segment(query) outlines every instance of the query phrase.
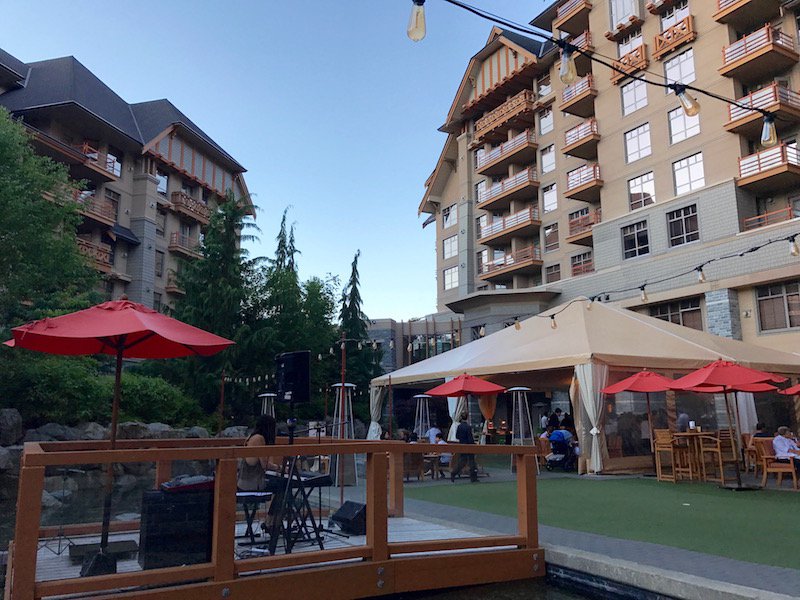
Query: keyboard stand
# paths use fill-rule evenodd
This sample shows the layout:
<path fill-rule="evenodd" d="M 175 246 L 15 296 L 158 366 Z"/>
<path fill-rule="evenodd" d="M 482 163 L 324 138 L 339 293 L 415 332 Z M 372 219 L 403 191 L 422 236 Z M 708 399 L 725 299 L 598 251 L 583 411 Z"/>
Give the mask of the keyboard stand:
<path fill-rule="evenodd" d="M 274 555 L 277 549 L 279 536 L 284 539 L 284 552 L 289 555 L 297 542 L 304 541 L 315 543 L 319 546 L 320 550 L 324 550 L 323 539 L 321 535 L 321 529 L 314 516 L 309 500 L 310 491 L 316 486 L 312 480 L 304 482 L 298 467 L 299 457 L 284 457 L 281 471 L 284 475 L 277 483 L 283 487 L 282 496 L 278 498 L 279 504 L 275 512 L 269 542 L 269 554 Z"/>

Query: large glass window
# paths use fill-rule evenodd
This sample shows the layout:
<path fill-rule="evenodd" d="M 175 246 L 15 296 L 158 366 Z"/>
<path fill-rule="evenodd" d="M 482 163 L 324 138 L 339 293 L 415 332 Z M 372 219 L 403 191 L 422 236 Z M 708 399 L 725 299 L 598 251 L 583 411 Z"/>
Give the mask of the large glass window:
<path fill-rule="evenodd" d="M 699 330 L 703 330 L 702 316 L 699 298 L 692 298 L 683 300 L 655 305 L 650 307 L 650 316 L 681 325 Z"/>
<path fill-rule="evenodd" d="M 558 249 L 559 245 L 558 223 L 554 223 L 544 227 L 544 249 L 546 253 Z"/>
<path fill-rule="evenodd" d="M 696 205 L 691 205 L 667 213 L 667 218 L 670 246 L 676 246 L 699 240 L 699 229 Z"/>
<path fill-rule="evenodd" d="M 545 267 L 545 280 L 547 283 L 559 281 L 561 278 L 560 268 L 560 264 L 555 264 L 553 265 L 549 265 Z"/>
<path fill-rule="evenodd" d="M 618 44 L 618 56 L 621 58 L 643 44 L 641 29 L 637 31 L 624 37 Z"/>
<path fill-rule="evenodd" d="M 167 195 L 168 183 L 168 174 L 160 169 L 157 169 L 156 173 L 157 185 L 157 192 L 165 197 Z"/>
<path fill-rule="evenodd" d="M 628 181 L 629 205 L 630 209 L 633 210 L 655 203 L 655 193 L 654 176 L 653 172 L 649 172 Z"/>
<path fill-rule="evenodd" d="M 119 207 L 121 200 L 121 194 L 112 190 L 108 188 L 105 188 L 104 193 L 105 198 L 107 203 L 110 207 L 115 220 L 117 220 L 119 212 Z"/>
<path fill-rule="evenodd" d="M 541 156 L 540 160 L 541 168 L 541 172 L 544 174 L 553 171 L 555 168 L 555 151 L 554 144 L 546 147 L 541 150 Z"/>
<path fill-rule="evenodd" d="M 457 205 L 454 204 L 443 209 L 442 212 L 442 228 L 444 229 L 452 226 L 457 224 Z"/>
<path fill-rule="evenodd" d="M 674 144 L 700 133 L 699 114 L 694 116 L 687 116 L 682 108 L 680 107 L 668 112 L 668 116 L 670 132 L 670 142 Z"/>
<path fill-rule="evenodd" d="M 650 128 L 649 123 L 645 123 L 634 129 L 624 133 L 626 157 L 627 162 L 632 162 L 650 155 L 651 149 Z"/>
<path fill-rule="evenodd" d="M 540 134 L 544 134 L 548 133 L 553 130 L 554 123 L 553 118 L 553 112 L 550 108 L 540 111 L 539 118 Z"/>
<path fill-rule="evenodd" d="M 447 290 L 455 288 L 458 286 L 458 266 L 449 268 L 443 270 L 443 286 L 444 290 Z"/>
<path fill-rule="evenodd" d="M 451 236 L 443 240 L 443 259 L 448 259 L 454 257 L 458 254 L 458 240 L 457 236 Z"/>
<path fill-rule="evenodd" d="M 673 163 L 673 167 L 675 187 L 675 194 L 678 195 L 692 191 L 701 188 L 705 185 L 702 153 L 698 153 Z"/>
<path fill-rule="evenodd" d="M 668 81 L 672 83 L 680 83 L 687 84 L 695 81 L 695 73 L 693 57 L 693 49 L 690 49 L 665 62 L 665 75 Z"/>
<path fill-rule="evenodd" d="M 571 257 L 570 259 L 572 271 L 572 275 L 575 276 L 594 271 L 592 253 L 593 252 L 589 251 Z"/>
<path fill-rule="evenodd" d="M 622 228 L 622 238 L 624 258 L 627 259 L 649 254 L 649 241 L 647 221 L 641 221 Z"/>
<path fill-rule="evenodd" d="M 662 31 L 668 29 L 689 16 L 690 12 L 689 11 L 688 0 L 679 0 L 662 13 L 661 20 Z"/>
<path fill-rule="evenodd" d="M 759 287 L 757 289 L 758 308 L 760 327 L 762 331 L 776 330 L 800 327 L 800 280 L 796 280 Z"/>
<path fill-rule="evenodd" d="M 160 237 L 164 237 L 166 228 L 167 218 L 167 211 L 158 209 L 156 216 L 156 234 Z"/>
<path fill-rule="evenodd" d="M 613 31 L 618 23 L 628 23 L 630 16 L 638 16 L 638 0 L 610 0 L 609 4 L 611 12 L 611 28 Z"/>
<path fill-rule="evenodd" d="M 551 184 L 542 188 L 542 197 L 543 211 L 546 212 L 556 210 L 557 206 L 557 191 L 556 184 Z"/>
<path fill-rule="evenodd" d="M 644 108 L 647 104 L 647 92 L 646 83 L 638 80 L 634 80 L 626 84 L 621 87 L 623 115 L 628 115 L 639 109 Z"/>

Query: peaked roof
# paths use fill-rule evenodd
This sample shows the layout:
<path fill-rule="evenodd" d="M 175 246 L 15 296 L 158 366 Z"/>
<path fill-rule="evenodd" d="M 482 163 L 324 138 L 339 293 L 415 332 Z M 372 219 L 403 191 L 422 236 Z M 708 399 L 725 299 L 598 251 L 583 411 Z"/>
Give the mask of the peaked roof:
<path fill-rule="evenodd" d="M 435 381 L 465 373 L 481 376 L 562 368 L 586 363 L 594 359 L 612 365 L 640 368 L 663 369 L 695 369 L 720 358 L 758 369 L 781 373 L 800 373 L 800 355 L 780 351 L 710 334 L 613 306 L 578 298 L 520 322 L 520 328 L 509 327 L 483 338 L 391 373 L 392 384 L 404 384 Z M 372 380 L 375 385 L 388 384 L 388 374 Z M 550 318 L 552 314 L 557 328 L 552 327 Z"/>
<path fill-rule="evenodd" d="M 23 62 L 1 49 L 0 50 L 0 68 L 4 69 L 14 82 L 18 82 L 23 81 L 28 71 L 28 68 Z"/>

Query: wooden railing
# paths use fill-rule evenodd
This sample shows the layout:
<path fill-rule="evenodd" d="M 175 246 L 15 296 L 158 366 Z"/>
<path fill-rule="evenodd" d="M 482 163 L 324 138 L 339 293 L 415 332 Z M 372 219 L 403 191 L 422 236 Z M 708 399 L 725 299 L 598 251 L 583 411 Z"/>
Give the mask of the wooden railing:
<path fill-rule="evenodd" d="M 111 253 L 112 249 L 110 245 L 103 243 L 95 243 L 81 238 L 77 238 L 78 249 L 81 254 L 91 259 L 95 268 L 104 272 L 110 272 L 112 267 Z"/>
<path fill-rule="evenodd" d="M 612 71 L 611 82 L 615 84 L 623 80 L 629 75 L 641 70 L 646 69 L 649 63 L 647 56 L 647 46 L 643 43 L 612 63 L 617 70 Z"/>
<path fill-rule="evenodd" d="M 655 59 L 660 60 L 663 56 L 677 48 L 683 44 L 693 40 L 697 35 L 694 29 L 693 17 L 689 14 L 688 16 L 655 36 L 654 50 L 653 55 Z"/>
<path fill-rule="evenodd" d="M 592 6 L 585 0 L 568 0 L 557 7 L 557 14 L 556 18 L 559 19 L 563 18 L 568 15 L 573 11 L 587 4 L 590 8 Z"/>
<path fill-rule="evenodd" d="M 193 217 L 197 220 L 206 224 L 210 221 L 210 210 L 208 206 L 185 193 L 180 191 L 176 191 L 171 194 L 171 201 L 174 208 L 178 211 Z"/>
<path fill-rule="evenodd" d="M 116 169 L 116 161 L 107 154 L 101 152 L 86 142 L 78 145 L 75 147 L 92 162 L 112 175 L 119 176 L 119 174 Z"/>
<path fill-rule="evenodd" d="M 743 225 L 742 229 L 745 231 L 762 227 L 789 220 L 799 216 L 790 205 L 785 208 L 770 212 L 743 219 Z"/>
<path fill-rule="evenodd" d="M 565 147 L 576 143 L 594 134 L 598 134 L 598 126 L 595 118 L 592 118 L 565 132 Z"/>
<path fill-rule="evenodd" d="M 73 200 L 79 205 L 81 211 L 87 213 L 91 213 L 100 217 L 108 221 L 115 222 L 117 217 L 116 208 L 113 203 L 107 200 L 97 198 L 94 192 L 72 189 L 71 191 Z"/>
<path fill-rule="evenodd" d="M 789 50 L 795 51 L 795 44 L 793 38 L 779 30 L 778 28 L 767 24 L 766 26 L 750 34 L 745 36 L 722 50 L 723 56 L 723 67 L 748 56 L 749 55 L 771 44 L 779 45 Z"/>
<path fill-rule="evenodd" d="M 477 168 L 479 169 L 497 160 L 514 152 L 518 149 L 530 143 L 536 143 L 536 138 L 534 130 L 528 129 L 512 138 L 512 139 L 489 151 L 477 151 Z"/>
<path fill-rule="evenodd" d="M 740 0 L 717 0 L 718 7 L 718 11 L 721 10 L 725 9 L 731 6 L 740 2 L 742 1 Z"/>
<path fill-rule="evenodd" d="M 592 229 L 593 226 L 601 222 L 601 209 L 596 209 L 595 211 L 570 220 L 568 224 L 570 236 L 576 235 Z"/>
<path fill-rule="evenodd" d="M 525 89 L 518 93 L 507 101 L 478 119 L 475 124 L 476 134 L 477 137 L 486 130 L 491 129 L 496 123 L 504 120 L 506 116 L 518 112 L 527 105 L 527 107 L 532 109 L 536 101 L 536 97 L 533 91 L 529 89 Z"/>
<path fill-rule="evenodd" d="M 571 265 L 571 270 L 572 276 L 578 276 L 580 275 L 594 272 L 594 267 L 593 260 L 589 260 L 580 263 Z"/>
<path fill-rule="evenodd" d="M 779 102 L 800 110 L 800 94 L 775 83 L 769 86 L 753 92 L 741 98 L 737 99 L 737 103 L 745 105 L 754 109 L 769 107 Z M 751 115 L 757 111 L 730 104 L 729 103 L 728 108 L 730 121 L 734 121 Z"/>
<path fill-rule="evenodd" d="M 594 83 L 592 74 L 589 74 L 575 83 L 564 88 L 562 92 L 562 102 L 565 103 L 570 101 L 584 93 L 594 88 Z"/>
<path fill-rule="evenodd" d="M 521 266 L 531 261 L 541 261 L 541 252 L 540 248 L 531 245 L 511 253 L 506 254 L 502 257 L 494 259 L 485 264 L 481 264 L 479 270 L 479 274 L 483 275 L 518 265 Z"/>
<path fill-rule="evenodd" d="M 588 29 L 573 39 L 570 43 L 574 46 L 580 49 L 585 50 L 592 48 L 592 38 L 591 33 Z"/>
<path fill-rule="evenodd" d="M 490 186 L 479 189 L 478 198 L 478 203 L 483 203 L 499 196 L 521 185 L 529 183 L 538 183 L 536 170 L 532 166 L 512 176 Z"/>
<path fill-rule="evenodd" d="M 260 597 L 266 588 L 283 597 L 290 588 L 295 598 L 317 597 L 322 589 L 331 599 L 396 593 L 545 576 L 544 556 L 538 541 L 535 446 L 449 445 L 448 452 L 513 456 L 517 466 L 517 534 L 390 542 L 388 516 L 403 516 L 403 455 L 439 451 L 435 445 L 351 440 L 320 443 L 312 438 L 298 438 L 295 445 L 245 447 L 242 439 L 213 438 L 197 440 L 118 440 L 113 451 L 108 441 L 84 442 L 27 443 L 21 459 L 15 530 L 6 581 L 6 599 L 29 600 L 49 596 L 103 594 L 104 598 L 116 597 L 161 600 Z M 104 468 L 125 463 L 156 463 L 155 486 L 171 479 L 173 461 L 211 461 L 215 471 L 210 561 L 198 564 L 83 577 L 43 580 L 36 575 L 40 537 L 54 534 L 53 528 L 40 527 L 45 471 L 77 465 L 99 465 Z M 315 456 L 320 455 L 366 454 L 366 544 L 357 546 L 237 559 L 235 554 L 237 463 L 247 457 Z M 65 525 L 62 531 L 70 535 L 100 533 L 100 523 Z M 112 532 L 138 532 L 139 521 L 113 521 Z M 430 560 L 446 560 L 447 568 L 425 568 Z M 330 568 L 332 561 L 353 561 Z M 425 555 L 433 552 L 442 553 L 434 559 Z"/>
<path fill-rule="evenodd" d="M 532 206 L 523 210 L 503 218 L 485 227 L 481 227 L 478 236 L 479 240 L 493 235 L 522 224 L 532 223 L 539 220 L 539 210 L 537 206 Z"/>
<path fill-rule="evenodd" d="M 739 159 L 739 175 L 743 178 L 759 174 L 773 168 L 785 165 L 789 165 L 800 166 L 800 154 L 796 146 L 789 146 L 782 144 Z"/>
<path fill-rule="evenodd" d="M 598 164 L 588 164 L 582 166 L 567 173 L 567 193 L 583 185 L 596 181 L 600 179 L 600 168 Z"/>
<path fill-rule="evenodd" d="M 170 239 L 170 246 L 175 246 L 192 253 L 197 254 L 200 252 L 200 244 L 199 240 L 177 232 L 172 232 Z"/>

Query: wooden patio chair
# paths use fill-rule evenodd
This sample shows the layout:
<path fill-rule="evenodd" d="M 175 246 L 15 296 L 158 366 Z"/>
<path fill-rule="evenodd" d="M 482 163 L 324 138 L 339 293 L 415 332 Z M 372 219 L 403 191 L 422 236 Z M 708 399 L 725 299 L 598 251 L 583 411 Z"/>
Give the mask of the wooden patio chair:
<path fill-rule="evenodd" d="M 546 456 L 551 453 L 551 449 L 549 440 L 544 438 L 537 438 L 537 461 L 540 467 L 546 467 L 547 462 L 546 460 Z"/>
<path fill-rule="evenodd" d="M 771 473 L 776 473 L 777 487 L 781 486 L 784 474 L 792 475 L 793 489 L 798 491 L 798 479 L 794 464 L 795 459 L 787 463 L 777 462 L 772 443 L 774 438 L 753 438 L 758 458 L 762 464 L 763 474 L 761 486 L 766 487 L 768 476 Z"/>
<path fill-rule="evenodd" d="M 742 438 L 741 447 L 743 449 L 745 465 L 745 469 L 748 473 L 752 469 L 757 474 L 758 465 L 755 448 L 752 443 L 752 434 L 748 433 L 742 433 L 741 438 Z"/>
<path fill-rule="evenodd" d="M 418 453 L 405 453 L 403 461 L 403 474 L 405 481 L 408 481 L 410 477 L 416 475 L 418 481 L 424 480 L 424 458 L 422 454 L 417 452 Z"/>
<path fill-rule="evenodd" d="M 728 441 L 718 431 L 716 434 L 712 434 L 700 436 L 698 441 L 700 445 L 701 458 L 700 462 L 702 470 L 703 480 L 718 482 L 724 486 L 725 484 L 725 465 L 730 464 L 735 464 L 737 460 L 727 444 Z M 709 475 L 708 466 L 713 467 L 714 476 Z M 706 460 L 710 455 L 711 461 Z"/>
<path fill-rule="evenodd" d="M 654 429 L 654 449 L 657 479 L 660 481 L 668 481 L 675 482 L 680 478 L 685 477 L 692 478 L 692 470 L 688 447 L 680 444 L 674 439 L 671 431 L 667 429 Z M 670 457 L 671 472 L 665 474 L 661 461 L 661 455 L 666 452 Z"/>

